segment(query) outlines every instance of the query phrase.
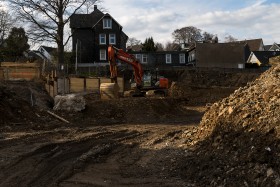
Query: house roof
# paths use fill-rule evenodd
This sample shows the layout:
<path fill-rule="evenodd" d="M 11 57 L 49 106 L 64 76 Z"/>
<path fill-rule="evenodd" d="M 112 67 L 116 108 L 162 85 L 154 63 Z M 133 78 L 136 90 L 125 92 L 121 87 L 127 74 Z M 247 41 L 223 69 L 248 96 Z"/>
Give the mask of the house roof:
<path fill-rule="evenodd" d="M 70 19 L 70 28 L 91 28 L 97 23 L 104 17 L 104 15 L 100 10 L 95 7 L 93 12 L 89 14 L 73 14 Z"/>
<path fill-rule="evenodd" d="M 269 51 L 255 51 L 250 55 L 255 55 L 255 56 L 259 61 L 262 65 L 270 63 L 269 62 L 269 58 L 267 54 L 265 53 Z"/>
<path fill-rule="evenodd" d="M 115 22 L 122 28 L 122 27 L 111 15 L 107 13 L 106 14 L 102 13 L 95 5 L 93 13 L 87 14 L 73 14 L 70 19 L 70 28 L 88 28 L 86 29 L 94 28 L 99 22 L 103 20 L 103 18 L 109 17 Z M 128 37 L 122 30 L 122 37 L 124 37 L 126 41 Z"/>
<path fill-rule="evenodd" d="M 107 13 L 103 15 L 92 27 L 94 27 L 102 20 L 103 20 L 104 17 L 109 17 L 115 22 L 120 26 L 118 27 L 123 27 L 109 14 Z"/>
<path fill-rule="evenodd" d="M 269 51 L 269 49 L 273 46 L 271 45 L 265 45 L 265 47 L 264 45 L 265 51 Z"/>
<path fill-rule="evenodd" d="M 272 45 L 266 45 L 265 48 L 266 51 L 273 50 L 272 48 L 275 48 L 280 49 L 280 44 L 275 43 Z"/>
<path fill-rule="evenodd" d="M 232 42 L 235 43 L 247 43 L 249 47 L 250 51 L 259 51 L 261 46 L 263 46 L 263 41 L 260 37 L 259 39 L 255 39 L 247 40 Z"/>
<path fill-rule="evenodd" d="M 239 64 L 245 64 L 247 58 L 246 51 L 250 49 L 248 49 L 248 44 L 246 43 L 240 43 L 237 42 L 233 43 L 196 43 L 196 59 L 197 67 L 212 67 L 233 68 L 237 68 L 238 63 Z"/>
<path fill-rule="evenodd" d="M 260 61 L 262 65 L 267 65 L 269 62 L 269 58 L 275 57 L 276 56 L 280 56 L 280 51 L 253 51 L 252 54 L 254 54 L 256 58 Z"/>
<path fill-rule="evenodd" d="M 57 50 L 57 48 L 50 47 L 46 46 L 40 46 L 40 48 L 44 48 L 48 53 L 52 53 L 52 52 Z"/>

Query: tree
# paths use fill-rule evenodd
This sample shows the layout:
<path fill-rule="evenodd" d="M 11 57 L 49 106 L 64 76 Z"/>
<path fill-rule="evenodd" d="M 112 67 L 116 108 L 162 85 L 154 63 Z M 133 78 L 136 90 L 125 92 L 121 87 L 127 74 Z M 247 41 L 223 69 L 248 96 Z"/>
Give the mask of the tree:
<path fill-rule="evenodd" d="M 157 51 L 157 48 L 152 37 L 148 37 L 150 38 L 146 38 L 145 42 L 141 45 L 143 45 L 142 50 L 146 52 L 153 52 Z"/>
<path fill-rule="evenodd" d="M 214 38 L 215 40 L 215 35 L 207 32 L 203 32 L 202 37 L 203 37 L 203 41 L 206 42 L 211 42 Z"/>
<path fill-rule="evenodd" d="M 162 43 L 157 42 L 155 45 L 157 49 L 157 51 L 164 51 L 164 47 Z"/>
<path fill-rule="evenodd" d="M 0 10 L 0 47 L 3 44 L 4 40 L 8 34 L 13 24 L 13 21 L 11 17 L 6 11 L 2 10 Z"/>
<path fill-rule="evenodd" d="M 177 51 L 181 49 L 181 48 L 180 44 L 172 42 L 167 42 L 165 46 L 165 51 Z"/>
<path fill-rule="evenodd" d="M 135 37 L 132 37 L 128 39 L 127 43 L 127 47 L 130 47 L 141 44 L 141 41 L 136 39 Z"/>
<path fill-rule="evenodd" d="M 174 42 L 177 43 L 182 44 L 180 43 L 188 44 L 195 43 L 197 41 L 201 41 L 202 39 L 201 30 L 197 28 L 192 26 L 187 26 L 189 27 L 185 27 L 178 29 L 177 29 L 172 33 L 173 39 L 174 37 Z"/>
<path fill-rule="evenodd" d="M 228 43 L 237 41 L 237 39 L 233 37 L 234 36 L 227 34 L 229 35 L 226 35 L 224 39 L 225 43 Z"/>
<path fill-rule="evenodd" d="M 95 4 L 101 0 L 1 0 L 3 1 L 7 1 L 13 9 L 17 14 L 19 19 L 24 20 L 25 24 L 29 24 L 29 30 L 28 34 L 31 40 L 40 41 L 45 41 L 56 42 L 58 50 L 58 65 L 64 65 L 64 47 L 67 43 L 70 38 L 64 40 L 64 27 L 70 20 L 71 15 L 72 15 L 84 8 L 88 8 L 89 3 L 86 7 L 85 4 L 89 2 L 93 3 L 89 5 Z M 63 74 L 65 72 L 59 72 Z"/>
<path fill-rule="evenodd" d="M 19 28 L 13 27 L 15 28 L 12 28 L 10 33 L 9 34 L 9 35 L 5 41 L 6 45 L 4 48 L 6 52 L 6 57 L 10 58 L 14 58 L 12 59 L 15 60 L 19 57 L 23 55 L 23 52 L 29 49 L 28 38 L 26 35 L 25 31 L 23 28 Z"/>

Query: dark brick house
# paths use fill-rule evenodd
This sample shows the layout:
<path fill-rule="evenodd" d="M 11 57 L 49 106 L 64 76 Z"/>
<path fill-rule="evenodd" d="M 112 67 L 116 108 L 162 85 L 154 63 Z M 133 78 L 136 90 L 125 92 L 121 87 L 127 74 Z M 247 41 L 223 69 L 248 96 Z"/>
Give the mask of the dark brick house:
<path fill-rule="evenodd" d="M 245 64 L 250 54 L 250 50 L 248 44 L 240 43 L 196 43 L 196 44 L 195 48 L 191 51 L 189 51 L 190 56 L 195 49 L 195 55 L 194 59 L 189 57 L 189 61 L 195 61 L 196 67 L 211 68 L 241 68 L 241 69 L 245 68 Z"/>
<path fill-rule="evenodd" d="M 187 51 L 161 51 L 153 52 L 135 51 L 128 52 L 134 55 L 144 67 L 150 68 L 161 67 L 167 67 L 182 66 L 186 66 L 187 61 L 188 53 Z"/>
<path fill-rule="evenodd" d="M 238 41 L 227 43 L 201 43 L 197 42 L 189 48 L 188 54 L 189 53 L 187 61 L 196 65 L 196 67 L 217 68 L 241 68 L 241 69 L 245 68 L 247 63 L 248 59 L 253 51 L 264 51 L 264 45 L 262 39 L 253 39 L 249 40 Z"/>
<path fill-rule="evenodd" d="M 122 30 L 122 27 L 109 13 L 103 14 L 95 4 L 93 13 L 87 14 L 75 14 L 71 16 L 70 21 L 70 26 L 72 34 L 72 49 L 76 56 L 77 62 L 86 66 L 91 66 L 108 65 L 107 50 L 108 44 L 112 44 L 118 48 L 125 50 L 128 37 Z"/>

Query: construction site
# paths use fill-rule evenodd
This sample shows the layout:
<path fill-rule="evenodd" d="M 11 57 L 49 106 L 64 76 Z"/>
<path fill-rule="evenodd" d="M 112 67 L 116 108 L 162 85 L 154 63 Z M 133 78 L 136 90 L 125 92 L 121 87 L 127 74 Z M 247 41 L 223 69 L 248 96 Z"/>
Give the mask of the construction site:
<path fill-rule="evenodd" d="M 217 70 L 202 70 L 191 68 L 173 72 L 173 76 L 169 77 L 170 83 L 167 96 L 135 97 L 121 97 L 117 99 L 102 100 L 97 92 L 78 94 L 84 102 L 84 108 L 78 111 L 70 107 L 62 109 L 54 107 L 54 91 L 49 91 L 50 85 L 46 85 L 46 79 L 39 79 L 35 70 L 32 77 L 19 80 L 16 73 L 8 75 L 4 73 L 0 85 L 0 125 L 0 169 L 0 186 L 14 187 L 21 186 L 59 186 L 63 187 L 110 186 L 191 186 L 195 187 L 212 186 L 280 186 L 280 130 L 279 126 L 280 118 L 279 110 L 280 106 L 280 65 L 273 67 L 266 71 L 248 70 L 233 71 Z M 81 101 L 72 104 L 77 106 Z"/>

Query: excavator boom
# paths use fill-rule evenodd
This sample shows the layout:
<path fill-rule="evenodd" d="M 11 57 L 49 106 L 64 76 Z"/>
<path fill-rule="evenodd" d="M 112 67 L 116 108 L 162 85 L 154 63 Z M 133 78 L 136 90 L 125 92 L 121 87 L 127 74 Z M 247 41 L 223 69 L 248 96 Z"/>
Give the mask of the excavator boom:
<path fill-rule="evenodd" d="M 111 45 L 108 48 L 108 58 L 110 66 L 111 78 L 112 82 L 117 82 L 117 68 L 116 59 L 120 59 L 119 60 L 128 64 L 131 65 L 134 71 L 134 75 L 135 81 L 137 88 L 141 88 L 142 87 L 143 71 L 141 63 L 135 58 L 135 56 L 125 52 L 121 49 L 119 49 Z"/>

